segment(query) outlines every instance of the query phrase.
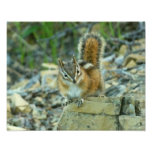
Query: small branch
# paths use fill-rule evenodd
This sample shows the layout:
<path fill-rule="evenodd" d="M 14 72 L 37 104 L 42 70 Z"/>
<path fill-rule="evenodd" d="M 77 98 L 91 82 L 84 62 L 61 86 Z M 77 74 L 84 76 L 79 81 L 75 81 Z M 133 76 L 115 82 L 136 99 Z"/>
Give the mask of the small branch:
<path fill-rule="evenodd" d="M 139 36 L 137 35 L 145 31 L 145 27 L 144 26 L 140 26 L 142 27 L 138 29 L 138 30 L 126 33 L 123 35 L 121 36 L 124 38 L 131 38 L 137 36 Z"/>
<path fill-rule="evenodd" d="M 39 41 L 37 42 L 43 41 L 47 41 L 47 42 L 55 38 L 59 39 L 63 37 L 68 33 L 73 32 L 71 31 L 76 30 L 83 27 L 88 27 L 88 32 L 90 29 L 90 27 L 91 29 L 93 25 L 97 23 L 95 22 L 93 23 L 88 23 L 90 24 L 86 23 L 82 24 L 75 26 L 77 27 L 70 28 L 66 28 L 62 31 L 58 32 L 52 36 L 47 38 L 37 40 Z"/>
<path fill-rule="evenodd" d="M 122 40 L 117 38 L 111 38 L 107 40 L 107 41 L 111 42 L 112 40 L 112 42 L 124 44 L 129 46 L 134 45 L 141 45 L 139 43 L 132 41 L 130 42 L 126 40 Z"/>

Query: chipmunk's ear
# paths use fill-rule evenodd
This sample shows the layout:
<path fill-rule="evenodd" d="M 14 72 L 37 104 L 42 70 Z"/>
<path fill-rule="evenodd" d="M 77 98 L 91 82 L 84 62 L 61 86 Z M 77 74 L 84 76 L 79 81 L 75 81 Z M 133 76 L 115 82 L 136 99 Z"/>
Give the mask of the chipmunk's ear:
<path fill-rule="evenodd" d="M 72 61 L 73 59 L 73 63 L 77 64 L 77 62 L 74 55 L 73 54 Z"/>
<path fill-rule="evenodd" d="M 64 65 L 64 64 L 60 58 L 58 58 L 58 62 L 60 67 L 62 68 Z"/>
<path fill-rule="evenodd" d="M 76 60 L 74 54 L 72 59 L 73 61 L 73 62 L 76 66 L 79 70 L 80 68 L 80 67 L 77 61 Z"/>

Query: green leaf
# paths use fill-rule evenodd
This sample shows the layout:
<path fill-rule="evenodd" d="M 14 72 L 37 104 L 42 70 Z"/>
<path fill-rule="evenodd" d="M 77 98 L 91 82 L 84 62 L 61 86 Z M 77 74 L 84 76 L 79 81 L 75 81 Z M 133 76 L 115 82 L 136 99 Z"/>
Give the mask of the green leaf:
<path fill-rule="evenodd" d="M 24 38 L 28 36 L 33 33 L 39 29 L 39 26 L 35 25 L 28 25 L 30 26 L 26 26 L 26 27 L 22 32 L 21 36 Z"/>

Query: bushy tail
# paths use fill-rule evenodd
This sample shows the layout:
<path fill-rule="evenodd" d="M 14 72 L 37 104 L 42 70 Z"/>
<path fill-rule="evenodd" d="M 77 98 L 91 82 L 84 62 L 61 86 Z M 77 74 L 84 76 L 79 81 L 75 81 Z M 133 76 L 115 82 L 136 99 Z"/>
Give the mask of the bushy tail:
<path fill-rule="evenodd" d="M 86 34 L 80 39 L 78 47 L 79 53 L 79 59 L 91 63 L 98 68 L 100 68 L 100 63 L 105 46 L 105 42 L 103 38 L 102 37 L 101 38 L 99 34 L 95 33 L 88 33 Z"/>

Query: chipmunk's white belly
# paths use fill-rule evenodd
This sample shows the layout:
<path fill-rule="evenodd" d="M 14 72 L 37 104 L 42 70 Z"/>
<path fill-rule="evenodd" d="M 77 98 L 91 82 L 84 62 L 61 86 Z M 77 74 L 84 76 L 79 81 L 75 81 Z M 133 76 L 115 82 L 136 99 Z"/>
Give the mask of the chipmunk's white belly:
<path fill-rule="evenodd" d="M 80 88 L 76 85 L 72 84 L 69 88 L 69 89 L 68 93 L 67 93 L 69 97 L 74 98 L 76 98 L 80 97 L 80 96 L 82 92 L 81 88 Z"/>

